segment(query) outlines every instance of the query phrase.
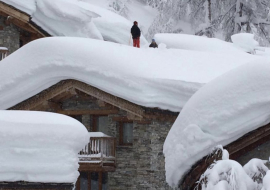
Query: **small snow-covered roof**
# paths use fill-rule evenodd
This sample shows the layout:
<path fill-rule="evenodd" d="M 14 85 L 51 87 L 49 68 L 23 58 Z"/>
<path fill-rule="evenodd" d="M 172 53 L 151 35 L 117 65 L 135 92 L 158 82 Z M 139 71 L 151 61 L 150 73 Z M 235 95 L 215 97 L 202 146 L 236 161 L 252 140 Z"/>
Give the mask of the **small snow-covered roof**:
<path fill-rule="evenodd" d="M 110 11 L 97 6 L 92 5 L 89 3 L 84 2 L 75 0 L 59 0 L 55 1 L 41 0 L 0 0 L 0 1 L 28 14 L 32 22 L 33 22 L 44 30 L 52 36 L 64 36 L 81 37 L 90 38 L 114 42 L 122 44 L 129 45 L 130 34 L 130 30 L 133 24 L 125 18 Z M 147 42 L 142 35 L 141 38 L 141 44 L 146 46 Z"/>
<path fill-rule="evenodd" d="M 167 137 L 163 148 L 165 157 L 166 179 L 170 186 L 177 186 L 178 182 L 191 167 L 196 162 L 203 157 L 210 153 L 212 148 L 219 144 L 226 145 L 234 141 L 245 134 L 258 128 L 270 122 L 270 79 L 269 75 L 270 69 L 270 61 L 266 59 L 251 62 L 234 69 L 218 77 L 205 85 L 194 94 L 185 105 L 171 129 Z"/>
<path fill-rule="evenodd" d="M 52 37 L 34 41 L 24 46 L 2 61 L 0 65 L 0 109 L 7 109 L 46 89 L 62 80 L 69 79 L 74 79 L 88 84 L 113 95 L 124 99 L 139 105 L 150 107 L 158 107 L 162 109 L 168 109 L 172 111 L 180 111 L 189 98 L 204 84 L 230 70 L 257 58 L 257 57 L 246 54 L 238 54 L 232 55 L 182 50 L 141 48 L 142 49 L 135 48 L 113 43 L 84 38 Z"/>
<path fill-rule="evenodd" d="M 74 183 L 79 175 L 78 170 L 79 166 L 78 161 L 78 152 L 89 142 L 88 137 L 88 133 L 85 127 L 78 121 L 70 117 L 64 115 L 46 112 L 24 111 L 2 111 L 0 113 L 0 181 L 21 181 L 34 182 L 57 183 Z"/>

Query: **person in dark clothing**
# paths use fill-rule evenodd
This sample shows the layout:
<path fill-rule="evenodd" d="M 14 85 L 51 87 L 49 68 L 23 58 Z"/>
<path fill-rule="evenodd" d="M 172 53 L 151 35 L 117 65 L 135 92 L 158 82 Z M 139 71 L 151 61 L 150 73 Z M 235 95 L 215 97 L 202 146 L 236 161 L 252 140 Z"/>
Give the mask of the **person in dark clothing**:
<path fill-rule="evenodd" d="M 152 41 L 150 45 L 148 46 L 154 48 L 158 48 L 158 46 L 156 42 L 155 43 L 155 39 L 152 39 Z"/>
<path fill-rule="evenodd" d="M 141 32 L 138 26 L 138 22 L 136 21 L 134 21 L 134 24 L 131 29 L 131 32 L 133 40 L 133 47 L 135 47 L 140 48 L 140 40 Z"/>

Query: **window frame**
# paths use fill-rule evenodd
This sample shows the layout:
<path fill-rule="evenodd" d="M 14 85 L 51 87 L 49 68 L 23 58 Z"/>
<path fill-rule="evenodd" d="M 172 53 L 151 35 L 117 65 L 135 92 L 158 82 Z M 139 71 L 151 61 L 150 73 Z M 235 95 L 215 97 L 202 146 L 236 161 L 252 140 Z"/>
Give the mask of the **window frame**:
<path fill-rule="evenodd" d="M 120 121 L 118 122 L 119 126 L 119 145 L 122 146 L 133 146 L 133 143 L 124 143 L 123 141 L 124 137 L 123 139 L 124 133 L 124 124 L 127 123 L 131 123 L 133 124 L 132 129 L 134 129 L 134 122 L 132 121 Z M 133 139 L 134 141 L 134 137 L 132 137 Z M 133 130 L 132 133 L 133 135 Z"/>
<path fill-rule="evenodd" d="M 92 123 L 91 121 L 92 125 L 92 131 L 90 132 L 99 132 L 97 131 L 98 125 L 97 127 L 98 122 L 98 118 L 101 117 L 108 117 L 108 115 L 90 115 L 92 118 Z"/>

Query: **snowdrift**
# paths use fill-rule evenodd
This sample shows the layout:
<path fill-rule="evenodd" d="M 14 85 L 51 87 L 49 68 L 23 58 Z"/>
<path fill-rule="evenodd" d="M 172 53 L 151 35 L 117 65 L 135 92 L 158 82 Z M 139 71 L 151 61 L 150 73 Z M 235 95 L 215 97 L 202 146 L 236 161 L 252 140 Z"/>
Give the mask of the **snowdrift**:
<path fill-rule="evenodd" d="M 148 48 L 144 49 L 140 49 L 103 41 L 83 38 L 53 37 L 34 41 L 24 46 L 2 61 L 0 65 L 0 109 L 6 109 L 34 95 L 64 79 L 75 79 L 81 81 L 105 91 L 109 93 L 137 104 L 149 107 L 157 107 L 174 111 L 180 111 L 186 102 L 203 84 L 207 83 L 218 76 L 257 57 L 247 54 L 235 56 L 180 50 L 154 49 Z"/>
<path fill-rule="evenodd" d="M 87 129 L 82 124 L 73 118 L 62 115 L 45 112 L 23 111 L 0 111 L 0 149 L 1 153 L 0 158 L 0 181 L 18 181 L 64 183 L 75 183 L 79 174 L 78 169 L 79 165 L 78 153 L 89 141 Z"/>
<path fill-rule="evenodd" d="M 162 43 L 166 44 L 168 48 L 180 49 L 187 50 L 199 51 L 208 52 L 212 52 L 226 54 L 242 54 L 246 52 L 241 49 L 241 48 L 232 43 L 223 41 L 215 38 L 209 38 L 201 36 L 190 35 L 186 34 L 171 34 L 168 33 L 164 34 L 156 34 L 154 37 L 156 40 L 158 44 Z"/>
<path fill-rule="evenodd" d="M 166 166 L 166 178 L 168 183 L 172 186 L 176 186 L 184 173 L 197 161 L 204 156 L 208 154 L 210 150 L 218 144 L 226 145 L 253 130 L 270 122 L 270 78 L 269 74 L 270 70 L 270 62 L 267 60 L 257 60 L 239 67 L 215 79 L 204 86 L 193 95 L 185 105 L 169 133 L 164 144 L 164 151 Z"/>
<path fill-rule="evenodd" d="M 114 42 L 122 44 L 129 45 L 130 31 L 133 23 L 111 11 L 81 1 L 73 0 L 59 0 L 55 1 L 41 0 L 30 0 L 26 1 L 10 0 L 0 0 L 1 1 L 10 5 L 30 15 L 32 19 L 32 21 L 53 36 L 62 36 L 81 37 L 90 38 Z M 143 36 L 141 36 L 141 45 L 143 46 L 147 44 L 147 42 Z"/>

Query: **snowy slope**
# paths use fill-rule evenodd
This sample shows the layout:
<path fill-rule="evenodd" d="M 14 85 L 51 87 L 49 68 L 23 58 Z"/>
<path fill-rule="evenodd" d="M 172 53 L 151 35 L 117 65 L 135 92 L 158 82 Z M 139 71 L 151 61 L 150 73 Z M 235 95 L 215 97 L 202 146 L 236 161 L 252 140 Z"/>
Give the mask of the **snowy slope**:
<path fill-rule="evenodd" d="M 128 45 L 130 36 L 130 28 L 134 24 L 123 17 L 111 11 L 81 1 L 73 0 L 58 0 L 54 1 L 42 0 L 27 0 L 22 1 L 8 0 L 0 0 L 1 1 L 13 6 L 18 9 L 22 10 L 31 16 L 33 22 L 34 22 L 51 35 L 54 36 L 64 36 L 81 37 L 90 38 L 114 42 Z M 142 35 L 141 40 L 142 47 L 148 43 Z"/>
<path fill-rule="evenodd" d="M 226 145 L 240 137 L 244 134 L 270 122 L 270 79 L 269 75 L 270 69 L 270 61 L 266 59 L 263 61 L 254 61 L 241 66 L 211 81 L 196 92 L 189 100 L 184 107 L 170 131 L 164 144 L 164 152 L 166 164 L 166 180 L 172 186 L 176 186 L 182 175 L 198 160 L 209 153 L 212 148 L 219 144 Z"/>
<path fill-rule="evenodd" d="M 205 52 L 188 51 L 184 50 L 162 49 L 143 48 L 139 49 L 118 44 L 96 40 L 81 38 L 53 37 L 55 38 L 46 38 L 34 41 L 21 48 L 1 62 L 0 67 L 0 109 L 6 109 L 32 96 L 54 84 L 65 79 L 76 79 L 94 86 L 107 92 L 140 105 L 151 107 L 157 107 L 174 111 L 180 111 L 186 102 L 201 86 L 226 72 L 247 62 L 258 58 L 252 55 L 244 54 L 235 55 L 231 56 L 226 54 L 216 54 Z"/>
<path fill-rule="evenodd" d="M 64 115 L 45 112 L 25 111 L 2 111 L 0 113 L 0 181 L 18 181 L 39 182 L 74 183 L 79 175 L 78 169 L 79 165 L 78 153 L 89 141 L 89 136 L 87 130 L 81 123 L 74 119 Z"/>
<path fill-rule="evenodd" d="M 159 14 L 158 10 L 151 7 L 137 0 L 122 0 L 118 1 L 112 0 L 83 0 L 81 1 L 87 2 L 93 5 L 108 9 L 109 10 L 119 14 L 125 17 L 130 21 L 132 22 L 136 20 L 143 34 L 146 35 L 148 31 L 149 28 L 158 14 Z M 113 6 L 117 1 L 119 6 Z"/>

